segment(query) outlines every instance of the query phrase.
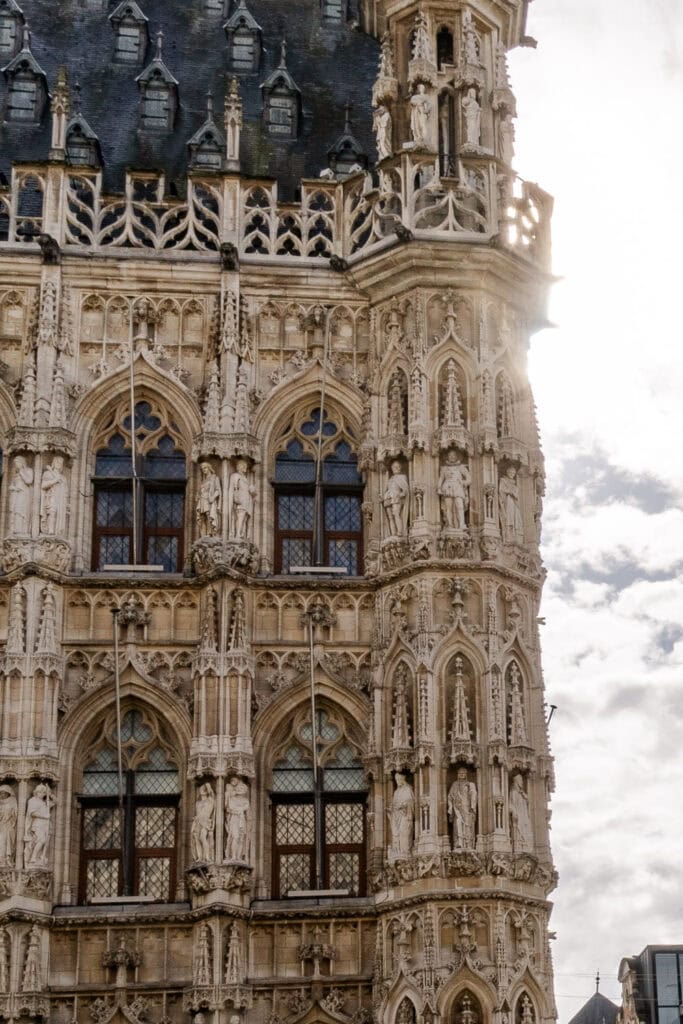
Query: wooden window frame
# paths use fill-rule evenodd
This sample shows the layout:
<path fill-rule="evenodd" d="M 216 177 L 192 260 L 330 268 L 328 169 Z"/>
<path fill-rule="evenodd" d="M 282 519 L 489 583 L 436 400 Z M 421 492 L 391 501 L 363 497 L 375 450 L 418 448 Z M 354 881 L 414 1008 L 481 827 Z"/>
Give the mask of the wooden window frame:
<path fill-rule="evenodd" d="M 359 499 L 362 504 L 364 486 L 358 485 L 323 483 L 321 487 L 321 498 L 319 512 L 319 527 L 323 544 L 323 564 L 329 564 L 329 543 L 333 540 L 354 540 L 357 545 L 356 577 L 363 575 L 364 564 L 363 555 L 363 526 L 361 509 L 361 523 L 359 531 L 346 531 L 330 530 L 325 527 L 325 502 L 327 497 L 336 496 L 347 496 Z M 283 539 L 308 539 L 311 545 L 312 559 L 316 560 L 313 548 L 314 529 L 306 530 L 280 529 L 279 524 L 279 501 L 281 497 L 292 495 L 303 495 L 315 498 L 315 487 L 313 483 L 301 484 L 274 483 L 275 498 L 274 519 L 274 573 L 283 573 Z"/>
<path fill-rule="evenodd" d="M 174 572 L 180 573 L 184 562 L 185 536 L 185 501 L 187 490 L 187 481 L 144 478 L 139 481 L 138 515 L 140 526 L 138 530 L 138 551 L 135 556 L 139 564 L 149 564 L 147 560 L 147 551 L 148 541 L 155 537 L 172 536 L 177 538 L 178 544 L 176 567 Z M 93 477 L 93 523 L 91 568 L 95 572 L 103 571 L 100 565 L 100 538 L 108 536 L 127 536 L 129 540 L 129 551 L 133 556 L 133 527 L 109 527 L 97 525 L 97 504 L 98 494 L 105 491 L 132 494 L 133 478 L 117 477 Z M 146 520 L 146 503 L 147 495 L 152 492 L 181 494 L 183 499 L 182 522 L 181 527 L 148 527 Z"/>

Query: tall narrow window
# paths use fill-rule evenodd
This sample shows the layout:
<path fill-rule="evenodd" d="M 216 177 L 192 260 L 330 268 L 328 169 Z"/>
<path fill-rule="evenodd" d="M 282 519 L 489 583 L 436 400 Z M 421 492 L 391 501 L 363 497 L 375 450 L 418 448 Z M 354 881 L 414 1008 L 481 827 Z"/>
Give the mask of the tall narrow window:
<path fill-rule="evenodd" d="M 442 92 L 438 98 L 438 111 L 439 153 L 440 175 L 445 176 L 456 176 L 457 171 L 456 158 L 455 121 L 454 98 L 450 93 Z"/>
<path fill-rule="evenodd" d="M 111 715 L 102 729 L 102 740 L 85 767 L 80 798 L 81 817 L 80 902 L 87 903 L 112 900 L 121 896 L 138 896 L 146 900 L 167 901 L 172 899 L 175 887 L 179 779 L 178 768 L 160 737 L 157 724 L 140 710 L 132 709 L 124 715 L 121 726 L 123 754 L 123 800 L 121 806 L 117 765 L 115 723 Z"/>
<path fill-rule="evenodd" d="M 276 508 L 275 571 L 288 573 L 292 566 L 325 565 L 346 568 L 348 575 L 355 576 L 362 573 L 362 503 L 363 483 L 358 471 L 356 457 L 335 423 L 326 419 L 321 427 L 319 408 L 300 427 L 301 438 L 295 437 L 286 444 L 285 450 L 276 456 L 275 471 Z M 323 454 L 320 474 L 316 474 L 315 446 L 319 434 L 322 434 Z"/>
<path fill-rule="evenodd" d="M 437 45 L 437 66 L 440 71 L 447 64 L 452 65 L 454 61 L 453 36 L 449 29 L 444 26 L 439 29 L 436 39 Z"/>
<path fill-rule="evenodd" d="M 119 428 L 113 432 L 106 446 L 97 450 L 94 483 L 94 501 L 93 570 L 100 570 L 110 564 L 130 564 L 134 561 L 163 567 L 164 572 L 181 572 L 183 556 L 184 501 L 186 474 L 184 453 L 177 447 L 175 439 L 147 402 L 139 402 L 135 409 L 136 456 L 134 473 L 130 438 L 131 416 L 123 417 Z M 135 514 L 137 518 L 135 531 L 132 522 Z M 134 552 L 135 538 L 138 546 Z"/>
<path fill-rule="evenodd" d="M 316 737 L 318 742 L 320 766 L 315 779 L 311 754 L 312 732 L 310 715 L 294 727 L 295 736 L 274 766 L 272 784 L 273 898 L 285 898 L 317 889 L 331 889 L 348 896 L 364 895 L 366 891 L 365 851 L 366 843 L 365 819 L 366 787 L 360 758 L 345 740 L 339 725 L 322 709 L 316 712 Z"/>

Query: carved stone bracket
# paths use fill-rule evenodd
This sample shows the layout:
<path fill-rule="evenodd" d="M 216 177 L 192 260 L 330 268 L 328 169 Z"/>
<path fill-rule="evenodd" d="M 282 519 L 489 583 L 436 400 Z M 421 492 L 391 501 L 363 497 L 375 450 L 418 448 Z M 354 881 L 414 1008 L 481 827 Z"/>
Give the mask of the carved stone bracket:
<path fill-rule="evenodd" d="M 527 446 L 524 442 L 511 437 L 498 438 L 498 446 L 497 461 L 503 461 L 514 463 L 525 467 L 529 462 Z"/>
<path fill-rule="evenodd" d="M 474 556 L 474 542 L 469 533 L 460 531 L 450 530 L 442 530 L 438 543 L 438 549 L 439 557 L 451 560 L 472 559 Z"/>
<path fill-rule="evenodd" d="M 252 573 L 257 572 L 259 561 L 259 554 L 258 549 L 253 543 L 246 541 L 229 540 L 226 544 L 219 538 L 207 538 L 198 539 L 193 546 L 192 553 L 194 564 L 199 573 L 209 572 L 220 567 L 230 567 Z"/>
<path fill-rule="evenodd" d="M 478 87 L 483 88 L 486 83 L 486 73 L 483 67 L 468 63 L 466 63 L 457 67 L 453 77 L 452 83 L 455 89 L 460 89 L 472 87 Z"/>
<path fill-rule="evenodd" d="M 186 1012 L 195 1013 L 208 1010 L 215 1011 L 227 1006 L 231 1006 L 235 1009 L 246 1009 L 251 1008 L 253 1001 L 253 991 L 250 986 L 232 985 L 221 985 L 217 986 L 195 987 L 183 991 L 183 1004 Z"/>
<path fill-rule="evenodd" d="M 190 890 L 199 896 L 214 890 L 222 890 L 228 892 L 244 893 L 251 889 L 253 868 L 245 865 L 238 865 L 228 864 L 226 865 L 192 866 L 187 870 L 186 875 Z"/>
<path fill-rule="evenodd" d="M 193 461 L 212 456 L 223 459 L 230 459 L 240 457 L 247 458 L 256 463 L 260 462 L 260 446 L 258 438 L 248 433 L 223 433 L 205 432 L 194 437 L 191 457 Z"/>
<path fill-rule="evenodd" d="M 24 564 L 33 563 L 42 565 L 60 572 L 66 572 L 71 561 L 72 550 L 70 544 L 61 538 L 53 537 L 40 537 L 29 539 L 6 539 L 2 546 L 0 559 L 4 572 L 10 572 Z"/>
<path fill-rule="evenodd" d="M 400 567 L 410 560 L 411 552 L 408 539 L 392 537 L 382 542 L 381 549 L 381 561 L 383 570 L 388 571 Z"/>
<path fill-rule="evenodd" d="M 62 428 L 35 428 L 16 426 L 6 433 L 4 445 L 7 455 L 18 452 L 48 452 L 73 458 L 77 455 L 79 448 L 79 442 L 76 434 L 69 430 Z"/>
<path fill-rule="evenodd" d="M 408 435 L 399 434 L 391 434 L 379 438 L 376 449 L 376 460 L 381 464 L 388 458 L 395 458 L 401 456 L 408 458 L 411 453 L 411 448 Z"/>
<path fill-rule="evenodd" d="M 50 894 L 52 875 L 50 871 L 41 869 L 28 869 L 24 870 L 6 869 L 0 869 L 0 896 L 8 897 L 18 895 L 38 899 L 47 899 Z"/>
<path fill-rule="evenodd" d="M 440 452 L 455 448 L 469 455 L 473 455 L 475 450 L 474 441 L 471 433 L 463 427 L 454 425 L 450 426 L 441 426 L 441 427 L 433 433 L 431 445 L 433 455 L 436 455 Z"/>
<path fill-rule="evenodd" d="M 26 779 L 38 779 L 53 783 L 59 781 L 59 762 L 55 756 L 30 755 L 2 756 L 2 777 L 19 780 Z"/>
<path fill-rule="evenodd" d="M 411 747 L 406 749 L 395 749 L 387 752 L 384 758 L 384 772 L 388 776 L 397 771 L 407 770 L 413 773 L 417 763 L 417 756 L 415 751 Z"/>
<path fill-rule="evenodd" d="M 189 779 L 200 778 L 206 775 L 217 777 L 235 774 L 247 778 L 255 778 L 255 771 L 253 754 L 239 750 L 224 751 L 201 749 L 197 749 L 198 744 L 194 741 L 189 760 L 187 774 Z"/>

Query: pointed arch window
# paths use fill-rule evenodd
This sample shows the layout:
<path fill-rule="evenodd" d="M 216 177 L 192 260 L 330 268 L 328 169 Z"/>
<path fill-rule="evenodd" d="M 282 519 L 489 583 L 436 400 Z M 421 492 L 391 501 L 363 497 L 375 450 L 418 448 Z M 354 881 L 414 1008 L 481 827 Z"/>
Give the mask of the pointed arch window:
<path fill-rule="evenodd" d="M 272 807 L 272 893 L 275 900 L 321 888 L 356 896 L 366 895 L 366 785 L 360 758 L 345 737 L 339 723 L 322 708 L 316 712 L 316 736 L 318 743 L 320 768 L 315 779 L 311 754 L 312 732 L 310 712 L 294 725 L 292 739 L 273 766 L 271 797 Z"/>
<path fill-rule="evenodd" d="M 106 566 L 136 563 L 162 566 L 164 572 L 180 572 L 183 564 L 184 532 L 184 504 L 186 480 L 186 461 L 184 452 L 177 446 L 177 428 L 162 419 L 147 402 L 141 401 L 135 407 L 136 458 L 132 458 L 130 415 L 123 415 L 110 434 L 107 443 L 97 450 L 95 459 L 93 552 L 92 567 L 96 572 Z M 137 519 L 134 530 L 134 514 Z"/>
<path fill-rule="evenodd" d="M 154 719 L 136 709 L 130 709 L 124 715 L 121 725 L 123 756 L 123 801 L 119 800 L 119 782 L 116 751 L 115 719 L 112 713 L 105 721 L 100 742 L 87 761 L 83 774 L 79 800 L 81 812 L 80 854 L 80 903 L 115 901 L 117 897 L 138 897 L 147 901 L 169 901 L 173 897 L 176 875 L 177 822 L 180 786 L 178 769 Z"/>
<path fill-rule="evenodd" d="M 362 574 L 362 507 L 363 483 L 357 467 L 357 460 L 349 442 L 335 423 L 325 418 L 322 426 L 320 409 L 315 409 L 276 458 L 274 486 L 276 502 L 275 571 L 286 573 L 294 566 L 324 565 L 345 568 L 349 576 Z M 315 446 L 321 435 L 323 455 L 320 475 L 316 473 Z"/>

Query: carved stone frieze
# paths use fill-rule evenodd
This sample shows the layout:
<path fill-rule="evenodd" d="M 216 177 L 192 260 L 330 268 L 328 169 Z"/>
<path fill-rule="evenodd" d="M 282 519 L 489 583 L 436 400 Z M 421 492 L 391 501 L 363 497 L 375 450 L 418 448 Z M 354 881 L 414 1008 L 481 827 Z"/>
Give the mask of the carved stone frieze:
<path fill-rule="evenodd" d="M 260 462 L 261 452 L 260 440 L 251 434 L 242 433 L 205 432 L 194 437 L 191 458 L 194 463 L 202 458 L 213 457 L 224 459 L 231 459 L 240 457 L 247 458 L 256 463 Z"/>
<path fill-rule="evenodd" d="M 216 890 L 221 890 L 228 892 L 244 893 L 250 890 L 252 883 L 252 877 L 253 869 L 247 865 L 227 864 L 223 865 L 195 865 L 189 868 L 186 873 L 189 888 L 194 893 L 199 895 Z"/>
<path fill-rule="evenodd" d="M 252 543 L 246 540 L 239 541 L 231 540 L 224 542 L 218 537 L 205 537 L 196 541 L 192 549 L 193 560 L 197 571 L 201 573 L 208 572 L 221 567 L 230 567 L 249 573 L 253 573 L 257 571 L 259 563 L 259 553 L 257 547 Z"/>
<path fill-rule="evenodd" d="M 56 427 L 46 428 L 36 428 L 17 426 L 7 432 L 5 439 L 5 449 L 8 455 L 17 452 L 48 452 L 74 459 L 79 449 L 79 441 L 77 435 L 68 429 Z"/>
<path fill-rule="evenodd" d="M 18 870 L 6 868 L 0 870 L 0 895 L 7 897 L 17 895 L 26 896 L 36 899 L 47 899 L 50 893 L 52 875 L 50 871 L 42 869 L 34 869 Z"/>
<path fill-rule="evenodd" d="M 61 572 L 67 572 L 72 556 L 71 545 L 65 540 L 55 537 L 39 537 L 30 539 L 6 539 L 2 545 L 1 563 L 4 572 L 11 572 L 23 565 L 34 563 Z"/>

